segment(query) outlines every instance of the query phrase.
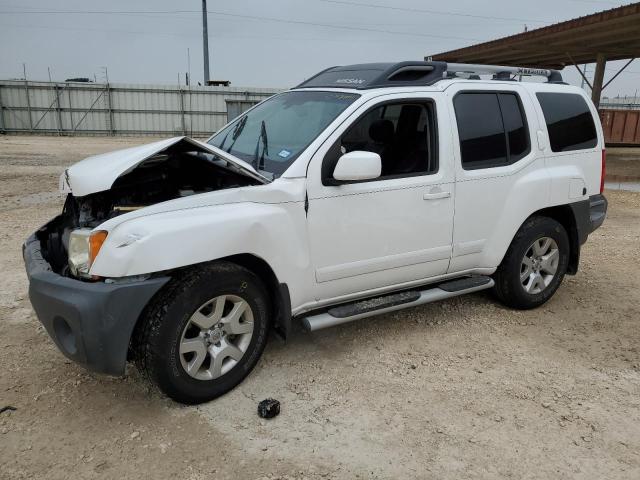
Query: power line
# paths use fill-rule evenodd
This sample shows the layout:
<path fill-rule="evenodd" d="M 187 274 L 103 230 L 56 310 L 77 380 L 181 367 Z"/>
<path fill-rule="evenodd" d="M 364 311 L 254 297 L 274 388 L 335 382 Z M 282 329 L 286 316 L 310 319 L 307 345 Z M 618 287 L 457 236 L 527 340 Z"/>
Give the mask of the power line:
<path fill-rule="evenodd" d="M 548 21 L 525 19 L 521 18 L 490 16 L 464 13 L 439 10 L 423 9 L 404 7 L 391 6 L 342 0 L 318 0 L 325 3 L 364 7 L 382 9 L 408 12 L 415 13 L 425 13 L 437 15 L 456 16 L 489 20 L 498 20 L 511 21 L 548 24 L 553 22 Z"/>
<path fill-rule="evenodd" d="M 622 2 L 615 2 L 600 0 L 572 0 L 570 1 L 581 3 L 602 4 L 606 4 L 614 6 L 620 6 L 625 4 Z"/>
<path fill-rule="evenodd" d="M 137 16 L 160 19 L 167 14 L 172 14 L 171 21 L 179 20 L 192 22 L 192 15 L 200 12 L 193 10 L 173 10 L 171 11 L 166 10 L 162 11 L 146 11 L 142 14 L 141 11 L 86 11 L 87 15 L 95 13 L 120 15 Z M 349 27 L 356 25 L 371 26 L 404 27 L 418 27 L 423 28 L 424 22 L 409 23 L 371 22 L 356 22 L 350 21 L 342 23 L 336 23 L 334 24 Z M 38 9 L 38 7 L 8 5 L 3 5 L 4 8 L 18 9 L 10 13 L 14 14 L 45 13 L 58 13 L 63 14 L 68 13 L 68 11 L 57 9 L 51 9 L 45 12 L 41 11 L 33 11 Z M 33 12 L 20 11 L 21 8 L 28 8 Z M 189 16 L 177 16 L 182 14 L 186 14 Z"/>
<path fill-rule="evenodd" d="M 36 25 L 32 24 L 28 25 L 16 24 L 0 24 L 0 28 L 7 28 L 45 30 L 72 31 L 87 32 L 99 32 L 149 36 L 182 37 L 200 37 L 200 33 L 187 33 L 150 31 L 136 30 L 114 29 L 91 27 L 67 27 L 47 25 Z M 325 42 L 335 42 L 344 43 L 343 39 L 332 37 L 307 37 L 295 35 L 287 36 L 263 35 L 252 35 L 232 33 L 225 33 L 219 37 L 237 39 L 235 38 L 250 39 L 269 39 L 286 41 Z M 374 39 L 354 39 L 350 42 L 364 42 L 368 43 L 380 41 L 381 42 L 386 42 L 386 40 Z M 209 32 L 210 37 L 218 38 L 218 34 L 215 32 Z"/>
<path fill-rule="evenodd" d="M 461 37 L 446 35 L 431 34 L 379 29 L 351 26 L 296 20 L 290 20 L 278 18 L 257 16 L 216 11 L 209 10 L 208 15 L 215 15 L 228 17 L 262 21 L 268 21 L 298 25 L 311 26 L 353 31 L 361 31 L 375 33 L 430 38 L 436 38 L 469 41 L 477 41 L 482 40 L 477 38 Z M 108 14 L 120 15 L 129 14 L 168 14 L 191 13 L 202 13 L 198 11 L 184 10 L 162 11 L 87 11 L 81 10 L 53 11 L 49 10 L 47 11 L 0 11 L 0 14 Z"/>

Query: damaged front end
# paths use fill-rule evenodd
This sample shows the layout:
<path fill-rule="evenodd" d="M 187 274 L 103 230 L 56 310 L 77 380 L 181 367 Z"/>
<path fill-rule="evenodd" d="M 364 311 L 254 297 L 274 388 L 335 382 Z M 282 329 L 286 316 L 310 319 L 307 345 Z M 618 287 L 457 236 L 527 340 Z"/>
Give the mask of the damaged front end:
<path fill-rule="evenodd" d="M 178 137 L 143 146 L 91 157 L 67 169 L 61 177 L 61 191 L 67 193 L 63 213 L 35 233 L 41 245 L 42 254 L 54 272 L 64 276 L 90 278 L 89 271 L 92 263 L 108 233 L 95 228 L 112 218 L 153 205 L 172 200 L 220 190 L 264 184 L 269 181 L 245 163 L 214 147 L 185 137 Z"/>
<path fill-rule="evenodd" d="M 90 276 L 91 265 L 108 235 L 115 233 L 106 224 L 103 230 L 100 225 L 115 217 L 140 215 L 139 210 L 155 205 L 157 209 L 177 209 L 198 206 L 200 201 L 186 197 L 227 189 L 264 184 L 270 182 L 249 166 L 214 147 L 183 137 L 179 137 L 133 148 L 91 157 L 72 166 L 61 177 L 61 189 L 67 196 L 62 213 L 29 237 L 23 246 L 23 255 L 29 282 L 29 297 L 39 319 L 60 350 L 69 358 L 96 372 L 118 375 L 124 374 L 131 334 L 141 313 L 150 300 L 172 277 L 165 271 L 119 278 L 100 278 Z"/>

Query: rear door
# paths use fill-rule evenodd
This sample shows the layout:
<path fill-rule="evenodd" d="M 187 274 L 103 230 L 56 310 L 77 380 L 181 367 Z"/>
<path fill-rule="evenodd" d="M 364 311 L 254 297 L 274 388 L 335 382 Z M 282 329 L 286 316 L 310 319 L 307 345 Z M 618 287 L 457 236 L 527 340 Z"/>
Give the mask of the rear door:
<path fill-rule="evenodd" d="M 450 261 L 453 215 L 453 183 L 446 103 L 424 94 L 410 96 L 388 95 L 365 104 L 340 128 L 335 132 L 313 157 L 308 173 L 308 194 L 309 198 L 308 225 L 311 255 L 316 283 L 316 299 L 325 300 L 421 280 L 446 273 Z M 342 154 L 354 150 L 374 151 L 382 156 L 382 176 L 372 181 L 347 183 L 336 185 L 331 183 L 333 168 Z"/>
<path fill-rule="evenodd" d="M 481 269 L 487 269 L 487 274 L 499 264 L 516 231 L 529 214 L 547 205 L 549 193 L 549 176 L 545 166 L 545 158 L 536 140 L 539 128 L 535 109 L 531 98 L 526 90 L 518 85 L 497 84 L 494 88 L 483 85 L 477 87 L 470 83 L 458 83 L 447 90 L 454 119 L 455 142 L 456 196 L 452 260 L 449 269 L 449 273 Z"/>

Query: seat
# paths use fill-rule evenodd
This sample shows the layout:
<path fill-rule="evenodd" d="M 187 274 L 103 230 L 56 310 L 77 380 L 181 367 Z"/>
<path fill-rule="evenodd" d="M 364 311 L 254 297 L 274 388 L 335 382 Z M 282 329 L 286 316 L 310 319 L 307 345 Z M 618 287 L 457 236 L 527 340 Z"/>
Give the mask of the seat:
<path fill-rule="evenodd" d="M 427 136 L 425 132 L 418 130 L 418 126 L 425 107 L 418 105 L 404 105 L 401 110 L 399 117 L 393 146 L 394 160 L 395 160 L 391 174 L 398 174 L 416 172 L 426 170 L 426 164 L 428 157 Z"/>
<path fill-rule="evenodd" d="M 391 150 L 394 140 L 394 123 L 387 119 L 380 119 L 371 123 L 368 133 L 369 133 L 370 142 L 367 146 L 366 150 L 379 154 L 381 158 L 382 169 L 381 176 L 388 175 L 388 171 L 393 168 L 393 155 L 391 155 Z"/>

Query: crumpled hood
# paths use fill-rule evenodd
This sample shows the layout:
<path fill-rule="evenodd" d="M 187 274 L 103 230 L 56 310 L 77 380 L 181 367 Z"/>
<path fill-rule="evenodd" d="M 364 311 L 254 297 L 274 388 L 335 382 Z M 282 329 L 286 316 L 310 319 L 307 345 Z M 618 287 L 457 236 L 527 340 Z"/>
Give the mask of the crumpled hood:
<path fill-rule="evenodd" d="M 185 142 L 195 151 L 213 154 L 229 162 L 243 173 L 263 183 L 269 183 L 268 179 L 259 174 L 252 166 L 240 159 L 218 148 L 188 137 L 180 136 L 143 145 L 88 157 L 65 170 L 60 178 L 60 191 L 64 193 L 71 193 L 75 196 L 79 197 L 102 191 L 109 190 L 117 178 L 129 172 L 146 160 L 181 142 Z"/>

